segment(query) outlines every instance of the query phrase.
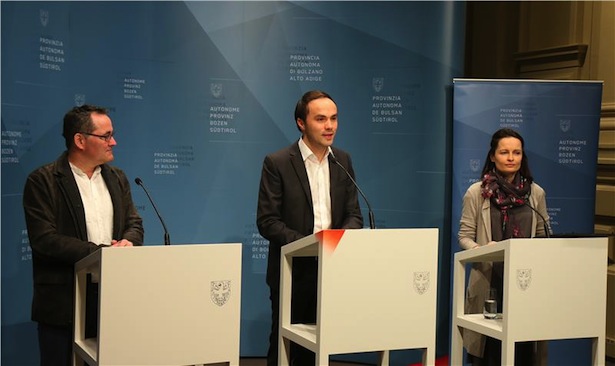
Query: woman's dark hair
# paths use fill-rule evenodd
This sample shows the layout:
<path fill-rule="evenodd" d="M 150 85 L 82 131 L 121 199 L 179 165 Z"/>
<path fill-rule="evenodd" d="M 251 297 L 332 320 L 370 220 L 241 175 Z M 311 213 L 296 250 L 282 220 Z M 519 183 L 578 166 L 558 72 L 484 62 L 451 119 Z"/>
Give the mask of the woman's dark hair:
<path fill-rule="evenodd" d="M 481 179 L 486 174 L 495 168 L 495 163 L 490 160 L 494 156 L 500 140 L 504 138 L 511 137 L 519 139 L 521 143 L 522 151 L 522 159 L 519 173 L 525 178 L 533 182 L 533 178 L 529 166 L 528 158 L 525 152 L 523 137 L 515 130 L 508 128 L 503 128 L 496 131 L 492 136 L 490 145 L 490 149 L 486 157 L 484 165 L 481 174 Z"/>
<path fill-rule="evenodd" d="M 73 138 L 75 134 L 82 132 L 87 133 L 93 132 L 94 128 L 91 116 L 92 113 L 103 114 L 107 116 L 108 112 L 105 108 L 97 106 L 84 104 L 86 105 L 74 107 L 65 114 L 63 121 L 63 136 L 65 140 L 66 149 L 70 149 L 74 142 Z"/>
<path fill-rule="evenodd" d="M 313 90 L 305 93 L 297 103 L 295 109 L 294 115 L 295 119 L 295 123 L 299 119 L 306 122 L 306 118 L 309 113 L 308 105 L 311 101 L 322 98 L 327 98 L 331 100 L 335 103 L 335 102 L 331 96 L 325 92 L 318 90 Z M 296 127 L 300 130 L 299 126 Z"/>

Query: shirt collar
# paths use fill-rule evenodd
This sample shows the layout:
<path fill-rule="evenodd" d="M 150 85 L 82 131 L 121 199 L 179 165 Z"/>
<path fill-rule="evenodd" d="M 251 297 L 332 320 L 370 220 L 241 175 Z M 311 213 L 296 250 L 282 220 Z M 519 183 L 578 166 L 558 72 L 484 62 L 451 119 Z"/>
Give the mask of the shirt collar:
<path fill-rule="evenodd" d="M 298 144 L 302 156 L 302 160 L 305 162 L 308 158 L 313 157 L 311 158 L 315 160 L 313 161 L 318 161 L 315 154 L 312 151 L 303 140 L 304 139 L 300 138 Z M 324 162 L 330 152 L 328 149 L 323 160 Z"/>
<path fill-rule="evenodd" d="M 75 165 L 69 161 L 69 163 L 72 173 L 78 176 L 88 178 L 86 173 L 85 173 L 79 168 Z M 101 168 L 102 167 L 98 166 L 95 169 L 93 174 L 92 177 L 94 177 L 100 174 Z"/>

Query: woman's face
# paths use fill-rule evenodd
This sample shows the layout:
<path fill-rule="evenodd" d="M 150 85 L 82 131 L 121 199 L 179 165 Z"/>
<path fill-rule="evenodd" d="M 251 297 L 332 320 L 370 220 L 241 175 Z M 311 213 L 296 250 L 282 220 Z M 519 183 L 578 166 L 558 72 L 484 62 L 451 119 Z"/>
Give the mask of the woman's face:
<path fill-rule="evenodd" d="M 494 153 L 490 158 L 492 162 L 494 162 L 496 170 L 509 181 L 512 181 L 515 175 L 520 169 L 523 156 L 522 144 L 520 140 L 514 137 L 506 137 L 499 140 L 498 145 Z"/>

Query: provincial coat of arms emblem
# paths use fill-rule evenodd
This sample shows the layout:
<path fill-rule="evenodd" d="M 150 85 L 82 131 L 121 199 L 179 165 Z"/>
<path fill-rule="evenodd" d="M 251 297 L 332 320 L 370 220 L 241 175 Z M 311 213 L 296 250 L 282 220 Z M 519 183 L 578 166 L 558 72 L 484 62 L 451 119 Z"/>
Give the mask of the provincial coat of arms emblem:
<path fill-rule="evenodd" d="M 375 92 L 379 92 L 383 89 L 384 79 L 383 77 L 374 77 L 372 80 L 372 85 Z"/>
<path fill-rule="evenodd" d="M 218 281 L 211 281 L 210 294 L 211 299 L 213 303 L 219 306 L 225 305 L 228 301 L 230 297 L 231 293 L 231 280 L 220 280 Z"/>
<path fill-rule="evenodd" d="M 85 94 L 75 94 L 74 97 L 75 106 L 82 106 L 85 102 L 86 97 Z"/>
<path fill-rule="evenodd" d="M 217 99 L 221 97 L 222 97 L 223 87 L 221 83 L 211 83 L 210 86 L 210 91 L 212 96 Z"/>
<path fill-rule="evenodd" d="M 480 159 L 470 159 L 470 167 L 473 172 L 478 172 L 480 169 Z"/>
<path fill-rule="evenodd" d="M 567 119 L 563 120 L 560 120 L 560 123 L 559 123 L 561 131 L 563 132 L 567 132 L 570 129 L 571 125 L 571 120 Z"/>
<path fill-rule="evenodd" d="M 528 289 L 531 283 L 532 277 L 532 270 L 530 269 L 517 269 L 517 277 L 516 275 L 517 281 L 517 285 L 520 290 L 524 291 Z"/>
<path fill-rule="evenodd" d="M 41 24 L 44 27 L 46 27 L 48 23 L 49 19 L 49 12 L 48 10 L 40 9 L 39 12 L 39 16 Z"/>
<path fill-rule="evenodd" d="M 414 272 L 413 277 L 413 282 L 415 291 L 420 295 L 422 295 L 429 289 L 430 281 L 430 272 L 426 271 L 422 271 L 424 272 Z"/>

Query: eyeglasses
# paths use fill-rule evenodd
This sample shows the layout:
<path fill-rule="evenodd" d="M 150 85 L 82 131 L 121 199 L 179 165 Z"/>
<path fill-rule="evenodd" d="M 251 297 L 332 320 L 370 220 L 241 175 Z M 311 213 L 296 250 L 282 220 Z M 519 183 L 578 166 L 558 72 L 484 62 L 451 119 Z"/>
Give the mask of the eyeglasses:
<path fill-rule="evenodd" d="M 90 133 L 84 132 L 80 132 L 80 133 L 85 135 L 97 137 L 104 141 L 108 143 L 114 136 L 114 132 L 110 132 L 103 135 L 101 135 Z"/>

